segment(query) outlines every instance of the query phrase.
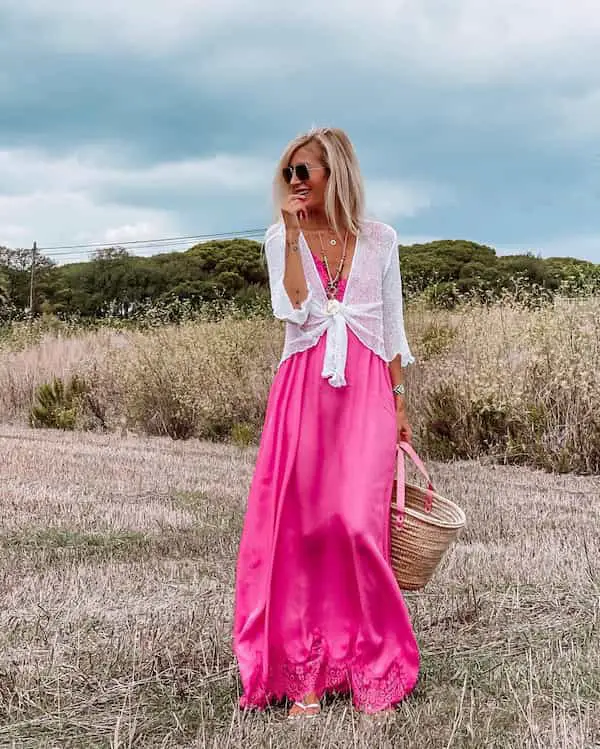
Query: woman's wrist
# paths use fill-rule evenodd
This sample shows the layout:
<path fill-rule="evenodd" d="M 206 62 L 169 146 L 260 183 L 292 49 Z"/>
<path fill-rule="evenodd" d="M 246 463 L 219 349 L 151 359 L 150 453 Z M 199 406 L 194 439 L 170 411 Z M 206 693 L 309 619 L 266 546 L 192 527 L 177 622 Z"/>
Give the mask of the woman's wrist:
<path fill-rule="evenodd" d="M 300 233 L 299 229 L 292 227 L 288 227 L 286 224 L 285 239 L 285 246 L 286 254 L 297 254 L 299 249 L 299 245 Z"/>
<path fill-rule="evenodd" d="M 282 216 L 285 227 L 287 232 L 292 233 L 300 233 L 301 229 L 300 221 L 296 215 L 289 213 L 283 213 Z"/>
<path fill-rule="evenodd" d="M 403 411 L 405 408 L 405 387 L 403 383 L 399 382 L 392 389 L 396 404 L 396 411 Z"/>

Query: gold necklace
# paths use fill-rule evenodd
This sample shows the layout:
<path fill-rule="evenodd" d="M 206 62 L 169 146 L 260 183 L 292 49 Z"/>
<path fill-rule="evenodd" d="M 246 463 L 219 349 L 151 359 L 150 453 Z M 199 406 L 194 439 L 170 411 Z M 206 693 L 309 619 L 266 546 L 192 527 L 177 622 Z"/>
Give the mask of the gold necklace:
<path fill-rule="evenodd" d="M 347 239 L 348 232 L 345 233 L 342 255 L 335 277 L 333 279 L 331 274 L 328 261 L 325 252 L 321 233 L 319 230 L 319 236 L 322 252 L 322 259 L 328 276 L 327 293 L 328 298 L 332 299 L 336 297 L 342 270 L 346 259 Z M 334 239 L 329 242 L 333 245 L 337 244 L 336 240 Z"/>

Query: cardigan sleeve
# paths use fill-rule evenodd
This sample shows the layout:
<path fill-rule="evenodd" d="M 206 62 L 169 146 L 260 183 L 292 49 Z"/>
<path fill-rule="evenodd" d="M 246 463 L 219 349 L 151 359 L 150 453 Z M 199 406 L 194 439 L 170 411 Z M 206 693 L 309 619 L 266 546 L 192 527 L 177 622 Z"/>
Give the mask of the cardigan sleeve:
<path fill-rule="evenodd" d="M 309 307 L 312 296 L 312 291 L 308 286 L 308 295 L 299 308 L 294 307 L 284 286 L 285 260 L 285 228 L 284 223 L 272 225 L 266 232 L 264 247 L 267 261 L 272 308 L 275 318 L 300 325 L 304 324 L 309 314 Z"/>
<path fill-rule="evenodd" d="M 403 313 L 402 285 L 399 259 L 397 235 L 395 230 L 390 227 L 391 233 L 391 244 L 389 256 L 384 270 L 382 295 L 383 301 L 383 333 L 385 353 L 385 357 L 388 362 L 393 360 L 397 354 L 401 354 L 401 361 L 403 366 L 414 362 L 406 336 Z"/>

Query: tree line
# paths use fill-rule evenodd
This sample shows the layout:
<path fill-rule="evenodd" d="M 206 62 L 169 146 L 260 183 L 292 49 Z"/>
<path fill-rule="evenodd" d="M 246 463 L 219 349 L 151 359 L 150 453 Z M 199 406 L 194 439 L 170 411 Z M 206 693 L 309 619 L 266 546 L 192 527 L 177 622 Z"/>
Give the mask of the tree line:
<path fill-rule="evenodd" d="M 60 265 L 42 254 L 35 256 L 32 287 L 32 250 L 0 248 L 0 318 L 7 319 L 28 314 L 50 313 L 61 317 L 76 316 L 91 318 L 114 316 L 129 317 L 141 305 L 160 305 L 179 301 L 192 305 L 226 299 L 243 305 L 268 296 L 268 275 L 261 243 L 246 239 L 204 241 L 182 252 L 166 252 L 147 257 L 134 256 L 121 247 L 111 247 L 98 250 L 91 260 Z M 573 294 L 600 293 L 600 265 L 568 257 L 543 259 L 531 253 L 499 256 L 493 248 L 466 240 L 441 240 L 423 244 L 399 245 L 404 295 L 409 299 L 424 295 L 432 304 L 450 307 L 466 296 L 474 296 L 484 300 L 497 298 L 506 290 L 550 296 L 560 290 Z M 32 290 L 33 308 L 29 309 Z"/>

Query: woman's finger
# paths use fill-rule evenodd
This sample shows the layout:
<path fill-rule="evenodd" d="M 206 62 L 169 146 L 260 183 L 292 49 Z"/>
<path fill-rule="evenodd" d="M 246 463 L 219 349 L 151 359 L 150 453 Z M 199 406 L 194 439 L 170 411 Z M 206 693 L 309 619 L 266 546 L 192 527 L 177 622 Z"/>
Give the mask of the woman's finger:
<path fill-rule="evenodd" d="M 398 441 L 401 442 L 401 441 L 412 442 L 412 429 L 409 427 L 403 427 L 398 430 Z"/>

